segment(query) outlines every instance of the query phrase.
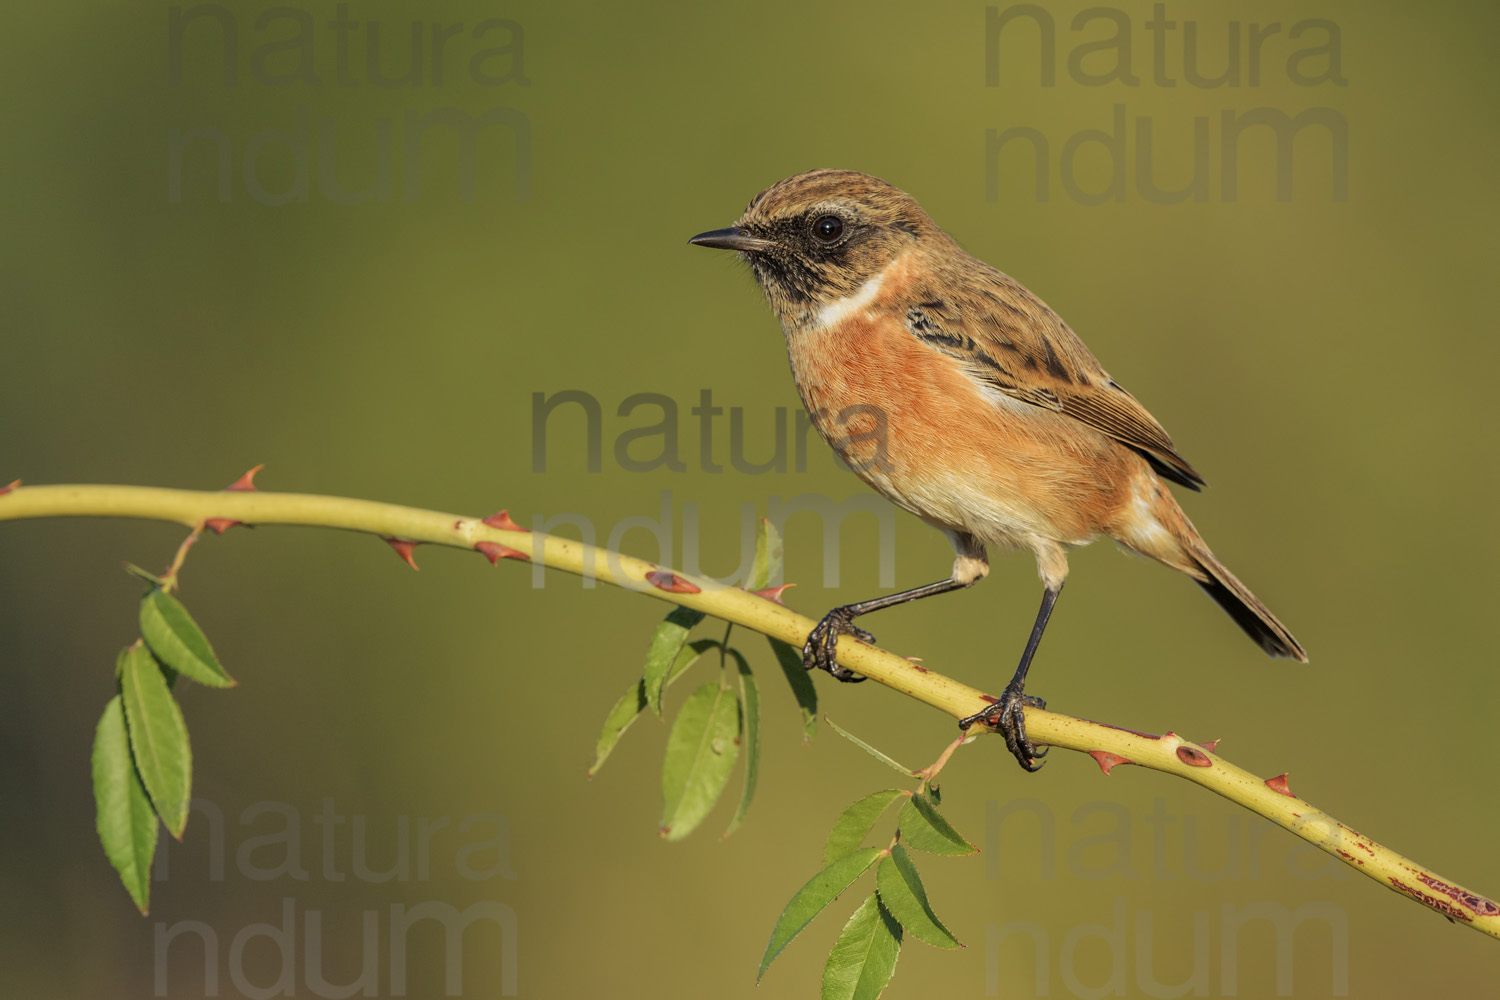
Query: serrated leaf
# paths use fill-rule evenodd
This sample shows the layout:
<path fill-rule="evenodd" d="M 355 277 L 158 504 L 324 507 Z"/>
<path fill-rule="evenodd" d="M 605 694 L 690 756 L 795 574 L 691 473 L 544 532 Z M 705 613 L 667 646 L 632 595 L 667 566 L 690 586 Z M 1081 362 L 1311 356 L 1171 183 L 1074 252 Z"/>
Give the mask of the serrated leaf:
<path fill-rule="evenodd" d="M 187 730 L 180 708 L 168 689 L 162 671 L 145 645 L 134 645 L 125 652 L 120 673 L 120 692 L 133 760 L 156 811 L 175 838 L 181 838 L 187 820 L 191 785 L 191 754 Z"/>
<path fill-rule="evenodd" d="M 768 519 L 762 518 L 759 523 L 757 532 L 755 557 L 748 587 L 752 591 L 765 589 L 778 577 L 781 571 L 783 558 L 783 544 L 778 530 Z"/>
<path fill-rule="evenodd" d="M 732 691 L 713 681 L 695 690 L 679 710 L 668 740 L 662 775 L 664 806 L 660 828 L 661 835 L 668 840 L 675 841 L 687 836 L 710 811 L 727 785 L 738 752 L 739 700 Z"/>
<path fill-rule="evenodd" d="M 662 716 L 662 696 L 669 671 L 686 642 L 688 633 L 705 618 L 704 613 L 678 605 L 657 627 L 647 651 L 643 672 L 644 689 L 648 705 L 656 715 Z"/>
<path fill-rule="evenodd" d="M 140 607 L 139 620 L 143 638 L 151 651 L 162 664 L 182 675 L 207 686 L 222 688 L 235 686 L 237 682 L 229 676 L 217 659 L 206 637 L 184 606 L 173 596 L 155 587 L 143 597 Z"/>
<path fill-rule="evenodd" d="M 876 1000 L 891 981 L 898 958 L 902 939 L 902 927 L 872 893 L 849 920 L 829 956 L 823 972 L 821 1000 Z"/>
<path fill-rule="evenodd" d="M 898 844 L 891 849 L 891 853 L 878 867 L 876 876 L 878 893 L 882 903 L 908 933 L 933 946 L 946 949 L 963 947 L 935 915 L 929 903 L 919 875 L 907 852 Z"/>
<path fill-rule="evenodd" d="M 151 866 L 157 843 L 157 817 L 133 762 L 121 698 L 118 694 L 109 701 L 97 726 L 91 761 L 93 787 L 96 806 L 96 828 L 105 853 L 141 913 L 148 913 Z"/>
<path fill-rule="evenodd" d="M 596 745 L 596 756 L 588 772 L 589 778 L 597 773 L 611 753 L 625 732 L 647 708 L 644 680 L 639 678 L 622 695 L 607 716 Z M 679 653 L 665 682 L 665 687 L 670 687 L 679 676 L 701 659 L 704 652 L 720 645 L 715 639 L 700 639 L 688 644 Z"/>
<path fill-rule="evenodd" d="M 757 981 L 762 977 L 773 960 L 810 921 L 881 857 L 883 852 L 876 848 L 866 848 L 849 854 L 827 866 L 800 889 L 786 906 L 778 920 L 760 965 Z"/>
<path fill-rule="evenodd" d="M 900 789 L 887 789 L 865 796 L 848 807 L 836 821 L 828 837 L 823 863 L 827 865 L 857 849 L 878 820 L 893 801 L 907 793 Z"/>
<path fill-rule="evenodd" d="M 727 837 L 739 827 L 748 811 L 756 789 L 760 751 L 759 734 L 759 702 L 757 684 L 744 656 L 734 648 L 726 651 L 735 660 L 738 672 L 740 736 L 746 755 L 746 764 L 742 794 L 734 816 L 723 836 Z"/>
<path fill-rule="evenodd" d="M 970 843 L 941 815 L 928 797 L 920 793 L 913 796 L 904 806 L 899 816 L 900 842 L 909 848 L 942 855 L 963 856 L 976 853 L 978 849 Z"/>
<path fill-rule="evenodd" d="M 780 640 L 768 637 L 770 645 L 799 705 L 803 721 L 804 741 L 810 740 L 815 733 L 818 714 L 816 689 L 808 671 L 804 668 L 800 652 L 790 645 Z"/>
<path fill-rule="evenodd" d="M 895 770 L 910 777 L 920 777 L 919 772 L 907 768 L 874 747 L 848 732 L 840 727 L 825 715 L 824 720 L 841 736 L 863 749 L 878 760 Z"/>

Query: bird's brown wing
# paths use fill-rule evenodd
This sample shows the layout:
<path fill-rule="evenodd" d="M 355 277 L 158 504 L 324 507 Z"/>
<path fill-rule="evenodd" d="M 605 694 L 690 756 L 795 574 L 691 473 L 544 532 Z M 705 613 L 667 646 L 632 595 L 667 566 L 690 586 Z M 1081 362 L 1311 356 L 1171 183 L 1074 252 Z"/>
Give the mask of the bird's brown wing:
<path fill-rule="evenodd" d="M 1142 454 L 1159 474 L 1196 491 L 1205 481 L 1177 452 L 1169 435 L 1142 405 L 1114 381 L 1060 317 L 1013 279 L 991 270 L 978 285 L 971 283 L 963 296 L 926 294 L 906 312 L 906 329 L 923 342 L 960 362 L 973 377 L 1017 400 L 1065 414 L 1112 437 Z"/>

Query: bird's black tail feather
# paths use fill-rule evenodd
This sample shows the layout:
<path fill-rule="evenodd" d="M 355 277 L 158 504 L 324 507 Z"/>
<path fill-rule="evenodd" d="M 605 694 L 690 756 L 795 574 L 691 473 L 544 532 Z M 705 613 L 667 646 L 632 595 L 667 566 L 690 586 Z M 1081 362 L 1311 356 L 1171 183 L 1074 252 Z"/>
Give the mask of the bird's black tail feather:
<path fill-rule="evenodd" d="M 1209 579 L 1198 581 L 1200 585 L 1260 647 L 1273 657 L 1288 657 L 1303 662 L 1307 661 L 1306 653 L 1290 632 L 1258 598 L 1210 553 L 1205 550 L 1191 553 L 1199 565 L 1207 574 Z"/>

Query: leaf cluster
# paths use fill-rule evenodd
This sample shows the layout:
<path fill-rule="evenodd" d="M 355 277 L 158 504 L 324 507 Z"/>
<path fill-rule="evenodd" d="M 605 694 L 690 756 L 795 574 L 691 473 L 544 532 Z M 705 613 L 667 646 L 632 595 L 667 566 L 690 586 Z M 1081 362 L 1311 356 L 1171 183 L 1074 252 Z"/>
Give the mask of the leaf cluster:
<path fill-rule="evenodd" d="M 237 682 L 225 671 L 200 627 L 164 582 L 133 567 L 131 572 L 153 583 L 141 600 L 138 618 L 142 637 L 120 652 L 115 667 L 116 693 L 109 701 L 97 726 L 91 761 L 97 831 L 107 857 L 143 915 L 148 911 L 150 874 L 158 837 L 158 819 L 179 841 L 185 830 L 191 796 L 192 755 L 185 719 L 173 692 L 179 676 L 212 688 L 234 687 Z"/>

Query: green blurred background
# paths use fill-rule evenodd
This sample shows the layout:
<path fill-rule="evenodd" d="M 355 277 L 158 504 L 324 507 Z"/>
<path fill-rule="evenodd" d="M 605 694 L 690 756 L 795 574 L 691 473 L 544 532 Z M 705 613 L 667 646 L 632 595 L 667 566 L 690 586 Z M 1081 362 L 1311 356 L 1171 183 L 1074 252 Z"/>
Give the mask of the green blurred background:
<path fill-rule="evenodd" d="M 1102 16 L 1070 29 L 1083 4 L 1055 4 L 1056 83 L 1043 86 L 1035 24 L 1019 20 L 1000 33 L 988 87 L 984 4 L 357 4 L 342 71 L 332 3 L 305 5 L 315 82 L 297 74 L 301 50 L 258 51 L 299 34 L 287 9 L 258 25 L 262 5 L 226 5 L 189 23 L 173 56 L 171 6 L 88 2 L 11 9 L 0 62 L 7 98 L 0 175 L 0 479 L 218 487 L 260 462 L 262 488 L 367 497 L 465 513 L 584 514 L 601 533 L 670 499 L 678 552 L 685 504 L 698 506 L 703 569 L 726 576 L 738 562 L 740 506 L 811 492 L 840 500 L 864 490 L 815 443 L 804 470 L 762 475 L 706 469 L 690 408 L 709 387 L 718 405 L 744 407 L 748 458 L 772 454 L 774 409 L 797 406 L 778 330 L 743 267 L 684 240 L 730 222 L 761 187 L 814 165 L 859 168 L 907 188 L 968 250 L 1020 278 L 1070 320 L 1111 372 L 1150 407 L 1213 486 L 1184 504 L 1217 552 L 1283 616 L 1312 654 L 1309 667 L 1267 660 L 1188 582 L 1101 544 L 1080 552 L 1031 685 L 1062 712 L 1207 740 L 1259 775 L 1291 770 L 1293 789 L 1362 831 L 1479 891 L 1500 892 L 1494 765 L 1494 420 L 1497 123 L 1489 51 L 1500 14 L 1470 5 L 1319 1 L 1256 4 L 1254 21 L 1279 24 L 1249 85 L 1249 15 L 1210 4 L 1167 3 L 1166 86 L 1155 78 L 1150 4 L 1124 3 L 1136 82 L 1089 83 L 1116 55 L 1068 55 L 1116 30 Z M 534 589 L 527 568 L 429 548 L 412 574 L 373 538 L 297 529 L 236 530 L 193 551 L 182 589 L 241 688 L 181 692 L 195 747 L 198 795 L 223 812 L 223 879 L 211 878 L 212 824 L 196 814 L 145 919 L 134 911 L 95 840 L 87 755 L 116 650 L 133 639 L 136 587 L 119 564 L 165 565 L 183 532 L 155 523 L 37 521 L 0 524 L 0 899 L 5 993 L 28 998 L 205 994 L 201 945 L 181 937 L 158 968 L 160 931 L 197 920 L 216 941 L 219 995 L 267 995 L 281 960 L 264 939 L 231 962 L 231 941 L 249 925 L 321 913 L 321 940 L 297 943 L 292 981 L 310 996 L 309 950 L 335 984 L 360 974 L 364 914 L 378 921 L 379 994 L 389 995 L 389 906 L 500 901 L 517 916 L 514 962 L 486 924 L 465 937 L 462 996 L 500 996 L 508 966 L 521 996 L 751 996 L 758 958 L 782 903 L 817 869 L 823 836 L 842 806 L 893 777 L 826 729 L 804 746 L 791 701 L 759 637 L 741 637 L 762 675 L 766 744 L 759 799 L 741 831 L 721 842 L 729 802 L 680 845 L 657 838 L 664 727 L 643 721 L 596 780 L 584 780 L 597 723 L 636 672 L 661 604 L 557 575 Z M 1059 751 L 1032 777 L 987 740 L 962 751 L 944 774 L 948 815 L 985 853 L 923 863 L 933 904 L 968 948 L 953 955 L 908 942 L 890 995 L 1159 995 L 1201 967 L 1212 995 L 1271 996 L 1276 989 L 1276 934 L 1261 921 L 1224 946 L 1225 915 L 1313 903 L 1289 958 L 1296 997 L 1352 996 L 1479 995 L 1494 979 L 1497 945 L 1303 850 L 1297 840 L 1185 783 Z M 993 691 L 1014 664 L 1040 592 L 1029 557 L 1013 556 L 973 591 L 878 616 L 882 644 Z M 953 735 L 952 722 L 880 688 L 819 680 L 826 712 L 903 761 L 930 762 Z M 823 586 L 819 523 L 804 514 L 787 525 L 790 604 L 809 614 L 878 592 L 875 517 L 849 519 L 837 587 Z M 1269 130 L 1251 130 L 1237 146 L 1238 194 L 1224 194 L 1221 114 L 1323 108 L 1347 126 L 1347 197 L 1327 128 L 1298 136 L 1290 201 L 1277 199 L 1278 157 Z M 624 398 L 641 391 L 679 401 L 685 472 L 630 473 L 613 458 Z M 432 839 L 428 874 L 377 882 L 350 874 L 360 842 L 373 869 L 390 868 L 405 826 L 484 814 L 504 816 L 509 844 L 465 858 L 492 878 L 462 878 L 458 850 L 495 829 Z M 1116 104 L 1127 114 L 1123 197 L 1085 205 L 1064 186 L 1061 155 L 1071 136 L 1113 127 Z M 580 421 L 554 420 L 546 472 L 532 467 L 532 393 L 591 392 L 606 412 L 603 471 L 588 472 Z M 442 128 L 421 140 L 420 187 L 408 201 L 407 114 L 501 109 L 530 136 L 490 127 L 469 157 Z M 856 895 L 852 892 L 791 945 L 756 995 L 807 995 Z M 1137 120 L 1150 121 L 1156 184 L 1183 187 L 1200 116 L 1209 157 L 1204 199 L 1165 204 L 1142 193 Z M 939 535 L 898 514 L 896 584 L 940 578 L 952 557 Z M 1239 31 L 1240 85 L 1196 87 L 1182 77 L 1186 23 L 1193 23 L 1205 75 L 1224 72 L 1229 31 Z M 1049 143 L 1045 199 L 1020 141 L 987 164 L 986 130 L 1032 127 Z M 429 928 L 408 949 L 410 995 L 442 995 L 442 944 Z M 392 151 L 390 194 L 347 205 L 320 180 L 332 152 L 342 190 L 376 181 L 384 118 Z M 387 77 L 408 72 L 412 19 L 422 21 L 422 70 L 405 86 L 371 82 L 364 45 L 374 24 Z M 187 145 L 173 195 L 169 136 L 206 126 L 232 149 L 225 202 L 210 139 Z M 307 120 L 308 197 L 269 205 L 298 181 L 292 148 L 264 134 L 295 131 Z M 1083 144 L 1072 176 L 1095 192 L 1112 176 L 1103 144 Z M 306 879 L 254 876 L 285 858 L 286 816 L 295 817 Z M 1287 57 L 1328 43 L 1327 25 L 1287 33 L 1308 18 L 1338 29 L 1339 84 L 1324 53 L 1287 70 Z M 431 24 L 461 24 L 434 79 Z M 1051 819 L 1052 831 L 996 811 L 1020 798 Z M 225 83 L 223 23 L 237 33 L 237 80 Z M 334 878 L 324 865 L 324 800 L 347 821 L 330 830 Z M 625 549 L 655 559 L 649 534 L 630 531 Z M 1116 951 L 1085 927 L 1120 922 Z M 728 417 L 710 443 L 727 465 Z"/>

